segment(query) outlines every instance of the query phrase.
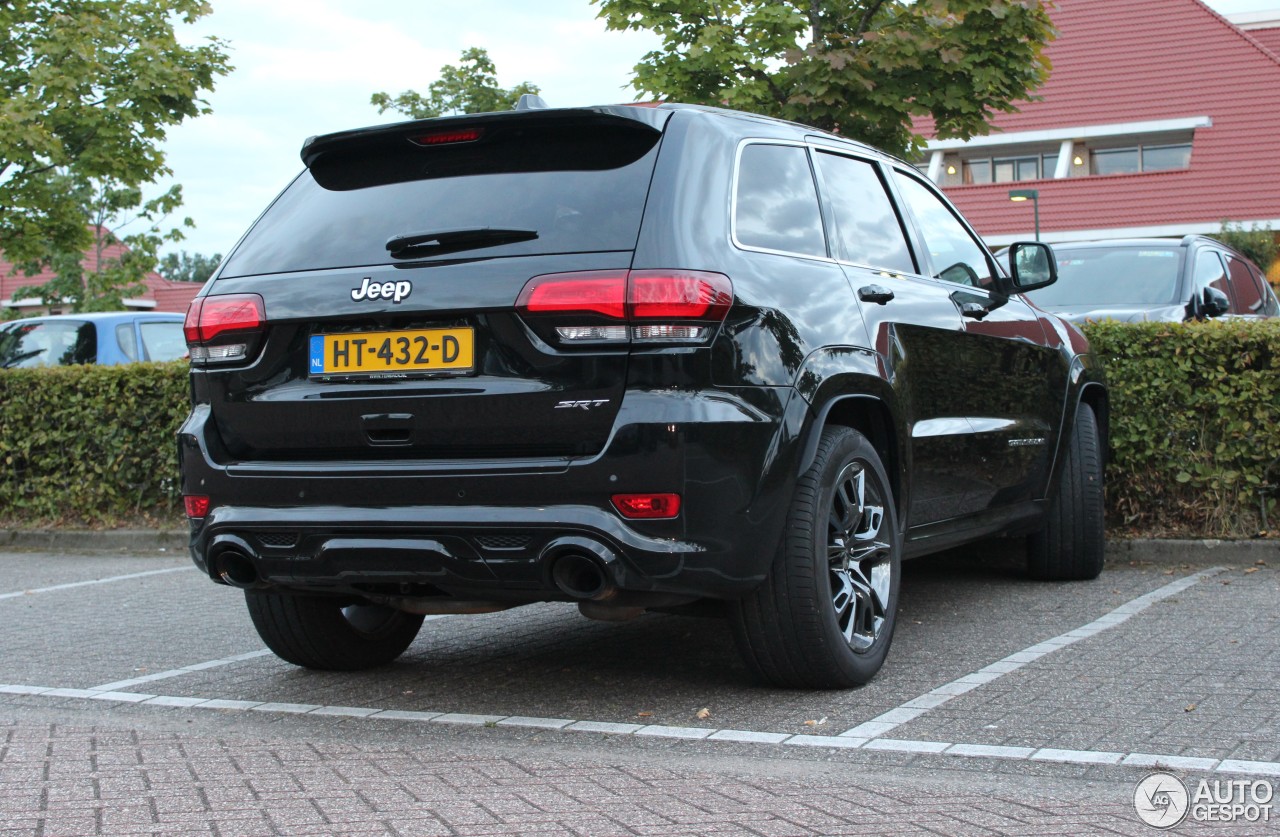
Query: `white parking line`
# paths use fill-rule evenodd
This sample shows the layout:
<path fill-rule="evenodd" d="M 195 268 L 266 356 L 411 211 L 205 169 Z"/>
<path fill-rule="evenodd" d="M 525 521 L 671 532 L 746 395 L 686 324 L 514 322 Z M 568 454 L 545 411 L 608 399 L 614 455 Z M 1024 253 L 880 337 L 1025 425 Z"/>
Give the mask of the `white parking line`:
<path fill-rule="evenodd" d="M 1083 626 L 1010 655 L 979 670 L 938 687 L 870 720 L 841 733 L 843 737 L 876 739 L 965 693 L 984 685 L 1060 649 L 1120 625 L 1157 602 L 1167 599 L 1207 578 L 1225 571 L 1225 567 L 1214 567 L 1182 578 L 1136 598 Z"/>
<path fill-rule="evenodd" d="M 155 570 L 91 580 L 55 585 L 47 587 L 0 594 L 0 600 L 21 597 L 29 595 L 54 592 L 87 586 L 103 584 L 183 571 L 190 571 L 190 565 L 159 570 Z"/>
<path fill-rule="evenodd" d="M 761 746 L 795 746 L 835 749 L 858 749 L 923 755 L 943 755 L 983 760 L 1046 762 L 1083 765 L 1174 769 L 1280 777 L 1280 763 L 1139 753 L 1107 752 L 1050 748 L 1010 747 L 976 744 L 879 738 L 871 740 L 846 736 L 824 736 L 805 734 L 765 733 L 755 731 L 612 723 L 552 718 L 410 711 L 362 707 L 272 703 L 254 701 L 16 685 L 0 685 L 0 694 L 94 700 L 183 709 L 203 709 L 346 717 L 354 721 L 377 720 L 483 727 L 523 727 L 614 735 L 753 744 Z"/>
<path fill-rule="evenodd" d="M 92 687 L 87 691 L 100 692 L 118 691 L 143 684 L 171 678 L 272 655 L 268 648 L 237 655 L 193 664 L 175 669 L 153 673 Z M 425 616 L 424 621 L 446 618 L 441 615 Z"/>
<path fill-rule="evenodd" d="M 1129 618 L 1209 577 L 1226 570 L 1218 566 L 1174 581 L 1128 602 L 1080 628 L 1039 643 L 935 689 L 837 736 L 608 722 L 551 718 L 414 711 L 373 707 L 334 706 L 147 694 L 126 691 L 129 687 L 270 655 L 265 649 L 85 689 L 0 684 L 0 694 L 91 700 L 168 707 L 336 716 L 346 718 L 489 727 L 526 727 L 613 735 L 839 749 L 860 749 L 924 755 L 946 755 L 964 758 L 1150 768 L 1156 767 L 1211 772 L 1280 776 L 1280 762 L 1206 758 L 1180 755 L 1004 746 L 887 738 L 884 734 L 953 699 L 1055 651 L 1126 622 Z M 165 570 L 56 587 L 50 590 L 172 571 Z"/>
<path fill-rule="evenodd" d="M 89 688 L 92 691 L 118 691 L 142 684 L 179 676 L 270 655 L 272 652 L 267 648 L 230 657 L 198 663 L 176 669 L 154 673 Z"/>

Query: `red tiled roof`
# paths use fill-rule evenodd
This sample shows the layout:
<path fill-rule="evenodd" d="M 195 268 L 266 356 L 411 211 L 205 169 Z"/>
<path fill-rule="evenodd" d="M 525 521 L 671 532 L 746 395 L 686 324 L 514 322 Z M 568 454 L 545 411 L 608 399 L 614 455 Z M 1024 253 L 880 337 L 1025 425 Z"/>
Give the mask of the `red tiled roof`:
<path fill-rule="evenodd" d="M 1265 28 L 1247 29 L 1246 34 L 1252 38 L 1265 48 L 1280 57 L 1280 26 L 1269 26 Z"/>
<path fill-rule="evenodd" d="M 1047 49 L 1054 70 L 1038 93 L 1044 101 L 1021 104 L 1021 113 L 998 115 L 992 123 L 1004 133 L 1209 116 L 1213 127 L 1196 129 L 1190 168 L 1179 171 L 1022 182 L 1016 185 L 1039 189 L 1040 226 L 1044 231 L 1218 223 L 1224 220 L 1268 220 L 1280 218 L 1280 116 L 1280 57 L 1259 45 L 1256 31 L 1246 34 L 1197 0 L 1059 0 L 1050 12 L 1060 36 Z M 1030 230 L 1028 207 L 1007 200 L 1009 184 L 948 187 L 947 193 L 983 236 L 1021 234 Z M 920 119 L 916 131 L 932 137 L 932 120 Z"/>
<path fill-rule="evenodd" d="M 185 313 L 190 302 L 203 285 L 197 282 L 176 282 L 168 280 L 151 271 L 143 278 L 147 290 L 133 298 L 145 301 L 155 301 L 155 311 Z M 53 272 L 46 269 L 31 277 L 17 271 L 0 253 L 0 300 L 12 300 L 20 288 L 42 285 L 55 277 Z M 103 261 L 118 259 L 127 249 L 123 244 L 115 243 L 104 248 L 101 255 Z M 99 262 L 99 254 L 92 248 L 86 251 L 82 264 L 87 272 L 94 270 Z"/>

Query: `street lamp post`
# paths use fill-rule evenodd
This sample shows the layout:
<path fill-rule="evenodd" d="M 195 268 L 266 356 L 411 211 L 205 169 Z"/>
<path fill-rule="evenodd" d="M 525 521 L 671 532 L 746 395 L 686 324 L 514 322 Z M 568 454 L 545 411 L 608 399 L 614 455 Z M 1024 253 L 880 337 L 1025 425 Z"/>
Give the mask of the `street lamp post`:
<path fill-rule="evenodd" d="M 1022 202 L 1027 200 L 1031 200 L 1033 205 L 1035 240 L 1040 241 L 1039 226 L 1038 201 L 1038 190 L 1032 189 L 1013 189 L 1008 192 L 1009 199 L 1013 202 Z"/>

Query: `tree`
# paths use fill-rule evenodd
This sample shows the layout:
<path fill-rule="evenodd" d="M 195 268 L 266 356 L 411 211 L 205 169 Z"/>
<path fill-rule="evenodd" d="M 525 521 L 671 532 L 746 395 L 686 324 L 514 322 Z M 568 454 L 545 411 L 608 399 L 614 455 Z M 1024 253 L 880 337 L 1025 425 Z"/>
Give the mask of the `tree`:
<path fill-rule="evenodd" d="M 222 260 L 222 255 L 216 253 L 211 256 L 207 256 L 197 253 L 189 254 L 184 250 L 179 253 L 169 253 L 162 258 L 157 269 L 160 274 L 171 281 L 204 283 L 209 278 Z"/>
<path fill-rule="evenodd" d="M 65 305 L 73 312 L 121 310 L 125 300 L 145 290 L 144 279 L 157 265 L 159 248 L 166 243 L 181 240 L 183 235 L 180 229 L 161 230 L 164 219 L 182 203 L 181 187 L 175 185 L 159 197 L 144 202 L 141 187 L 122 185 L 115 181 L 77 182 L 67 178 L 65 185 L 67 192 L 79 201 L 81 225 L 89 232 L 90 244 L 86 250 L 52 252 L 45 262 L 55 276 L 42 285 L 20 288 L 14 295 L 20 298 L 39 298 L 46 306 Z M 117 230 L 141 223 L 141 229 L 121 237 L 107 225 L 115 224 Z M 195 226 L 188 217 L 182 222 L 185 227 Z"/>
<path fill-rule="evenodd" d="M 689 103 L 719 105 L 792 120 L 859 139 L 900 154 L 919 152 L 923 142 L 909 130 L 912 116 L 933 116 L 939 138 L 966 138 L 988 132 L 988 120 L 997 112 L 1010 112 L 1048 77 L 1050 66 L 1043 47 L 1055 35 L 1043 0 L 650 0 L 591 0 L 611 30 L 652 30 L 663 38 L 663 49 L 648 53 L 635 69 L 633 84 L 642 94 Z"/>
<path fill-rule="evenodd" d="M 523 94 L 538 94 L 539 88 L 528 81 L 504 90 L 498 86 L 495 66 L 484 48 L 469 48 L 462 52 L 459 66 L 446 65 L 440 69 L 440 78 L 428 86 L 429 95 L 425 97 L 414 91 L 406 91 L 394 98 L 384 91 L 371 95 L 371 104 L 377 106 L 380 114 L 390 110 L 402 113 L 414 119 L 431 118 L 443 115 L 504 111 L 512 109 Z"/>
<path fill-rule="evenodd" d="M 1280 245 L 1277 241 L 1276 233 L 1270 228 L 1256 223 L 1247 228 L 1243 224 L 1225 220 L 1220 231 L 1212 237 L 1237 250 L 1258 265 L 1262 270 L 1267 271 L 1280 255 Z"/>
<path fill-rule="evenodd" d="M 85 213 L 87 195 L 130 191 L 170 173 L 159 145 L 170 128 L 209 110 L 202 96 L 213 89 L 214 79 L 230 71 L 222 41 L 212 37 L 196 47 L 181 44 L 174 33 L 177 22 L 190 24 L 211 11 L 205 0 L 11 0 L 0 5 L 0 251 L 29 274 L 57 260 L 69 269 L 89 246 L 96 246 L 94 228 Z"/>

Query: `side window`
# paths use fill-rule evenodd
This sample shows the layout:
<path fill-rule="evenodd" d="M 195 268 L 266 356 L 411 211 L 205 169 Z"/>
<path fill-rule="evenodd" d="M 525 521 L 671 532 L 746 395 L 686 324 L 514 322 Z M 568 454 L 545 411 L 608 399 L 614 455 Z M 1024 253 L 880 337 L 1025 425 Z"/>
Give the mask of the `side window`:
<path fill-rule="evenodd" d="M 815 186 L 806 151 L 804 147 L 761 144 L 750 144 L 742 150 L 734 205 L 734 230 L 737 241 L 744 246 L 821 257 L 827 257 L 826 244 Z"/>
<path fill-rule="evenodd" d="M 1230 300 L 1231 296 L 1226 280 L 1226 273 L 1221 260 L 1216 251 L 1210 250 L 1201 250 L 1198 254 L 1195 262 L 1194 285 L 1197 293 L 1201 293 L 1205 287 L 1213 287 L 1225 294 Z"/>
<path fill-rule="evenodd" d="M 1280 316 L 1280 302 L 1265 276 L 1260 272 L 1256 265 L 1251 264 L 1250 269 L 1262 291 L 1263 302 L 1261 312 L 1264 316 Z"/>
<path fill-rule="evenodd" d="M 874 165 L 865 161 L 820 151 L 816 156 L 824 187 L 824 195 L 831 206 L 835 227 L 833 241 L 842 260 L 914 274 L 917 269 L 912 258 L 901 223 Z"/>
<path fill-rule="evenodd" d="M 131 361 L 137 361 L 137 346 L 132 323 L 122 323 L 116 326 L 115 333 L 117 344 L 125 356 Z"/>
<path fill-rule="evenodd" d="M 1257 282 L 1247 263 L 1230 255 L 1225 255 L 1229 273 L 1229 277 L 1237 310 L 1232 313 L 1257 315 L 1264 314 L 1264 302 L 1263 289 Z"/>
<path fill-rule="evenodd" d="M 975 287 L 990 288 L 994 285 L 993 267 L 982 247 L 943 201 L 921 182 L 895 170 L 895 179 L 903 199 L 916 219 L 933 263 L 934 276 L 942 280 Z"/>

